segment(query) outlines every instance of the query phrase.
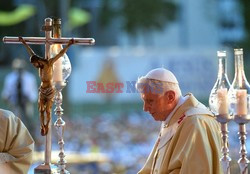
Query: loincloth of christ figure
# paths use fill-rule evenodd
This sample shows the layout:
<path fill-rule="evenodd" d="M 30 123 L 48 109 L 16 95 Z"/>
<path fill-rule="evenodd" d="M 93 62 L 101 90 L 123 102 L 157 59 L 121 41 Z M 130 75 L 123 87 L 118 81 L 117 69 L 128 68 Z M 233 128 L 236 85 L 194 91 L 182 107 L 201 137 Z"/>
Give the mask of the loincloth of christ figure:
<path fill-rule="evenodd" d="M 65 54 L 70 46 L 75 43 L 74 39 L 69 40 L 68 44 L 55 56 L 51 58 L 50 59 L 41 57 L 35 54 L 35 53 L 29 46 L 22 37 L 19 37 L 19 41 L 21 41 L 27 50 L 30 56 L 30 61 L 33 65 L 34 67 L 38 69 L 39 75 L 41 81 L 39 89 L 38 107 L 40 120 L 40 132 L 42 136 L 48 135 L 47 134 L 49 129 L 49 125 L 51 118 L 51 112 L 54 100 L 55 92 L 55 90 L 52 77 L 53 77 L 53 65 L 59 58 Z"/>

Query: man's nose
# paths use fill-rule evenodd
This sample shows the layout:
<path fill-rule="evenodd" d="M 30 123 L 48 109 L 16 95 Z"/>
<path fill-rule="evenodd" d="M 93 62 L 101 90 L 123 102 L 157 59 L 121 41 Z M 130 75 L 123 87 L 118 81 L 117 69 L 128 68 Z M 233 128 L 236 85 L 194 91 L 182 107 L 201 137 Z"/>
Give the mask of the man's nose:
<path fill-rule="evenodd" d="M 147 112 L 150 110 L 150 107 L 146 104 L 144 102 L 143 109 L 146 113 Z"/>

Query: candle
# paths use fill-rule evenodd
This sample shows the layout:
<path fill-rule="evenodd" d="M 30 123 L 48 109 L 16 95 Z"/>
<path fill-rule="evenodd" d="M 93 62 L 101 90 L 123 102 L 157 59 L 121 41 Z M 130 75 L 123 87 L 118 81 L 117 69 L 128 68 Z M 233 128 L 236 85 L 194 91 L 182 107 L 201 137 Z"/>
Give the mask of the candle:
<path fill-rule="evenodd" d="M 247 90 L 245 89 L 238 89 L 240 90 L 236 90 L 236 98 L 237 102 L 236 107 L 236 114 L 239 115 L 247 115 Z"/>
<path fill-rule="evenodd" d="M 63 81 L 62 78 L 62 58 L 59 58 L 54 64 L 53 80 L 54 82 L 58 82 Z"/>
<path fill-rule="evenodd" d="M 54 66 L 53 79 L 54 82 L 59 82 L 63 81 L 62 74 L 62 60 L 63 58 L 62 57 L 60 58 L 55 62 L 53 66 Z M 60 51 L 60 45 L 56 44 L 52 46 L 51 52 L 52 52 L 51 54 L 53 57 L 59 53 Z"/>
<path fill-rule="evenodd" d="M 218 113 L 222 115 L 228 114 L 228 105 L 227 92 L 227 88 L 222 88 L 217 90 L 218 107 Z"/>

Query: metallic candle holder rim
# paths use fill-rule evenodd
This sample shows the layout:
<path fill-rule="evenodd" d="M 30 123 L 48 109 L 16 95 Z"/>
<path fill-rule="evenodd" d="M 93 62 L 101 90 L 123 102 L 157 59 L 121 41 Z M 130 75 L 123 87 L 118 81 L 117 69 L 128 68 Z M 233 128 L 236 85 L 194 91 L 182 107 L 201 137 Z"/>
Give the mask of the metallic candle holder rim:
<path fill-rule="evenodd" d="M 60 91 L 66 86 L 66 82 L 62 81 L 56 81 L 58 82 L 54 82 L 54 84 L 56 91 Z"/>
<path fill-rule="evenodd" d="M 221 124 L 225 124 L 231 121 L 232 119 L 233 121 L 233 116 L 232 116 L 229 114 L 219 114 L 215 115 L 217 121 L 221 123 Z"/>
<path fill-rule="evenodd" d="M 250 120 L 250 115 L 248 114 L 244 115 L 234 115 L 234 121 L 239 124 L 247 124 Z"/>

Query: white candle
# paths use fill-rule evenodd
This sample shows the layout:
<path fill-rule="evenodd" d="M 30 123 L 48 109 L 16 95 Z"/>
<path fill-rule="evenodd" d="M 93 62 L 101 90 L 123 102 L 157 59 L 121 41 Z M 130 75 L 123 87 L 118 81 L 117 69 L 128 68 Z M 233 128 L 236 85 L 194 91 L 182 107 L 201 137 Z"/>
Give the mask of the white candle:
<path fill-rule="evenodd" d="M 239 115 L 247 115 L 247 90 L 245 89 L 238 89 L 240 90 L 236 90 L 236 97 L 237 101 L 236 108 L 236 114 Z"/>
<path fill-rule="evenodd" d="M 227 88 L 222 88 L 217 90 L 218 108 L 218 113 L 222 115 L 227 114 L 228 114 L 228 105 L 227 92 Z"/>
<path fill-rule="evenodd" d="M 60 58 L 55 62 L 53 66 L 54 66 L 53 77 L 53 81 L 55 82 L 59 82 L 63 81 L 62 74 L 62 57 Z M 57 44 L 53 45 L 51 50 L 52 54 L 53 57 L 57 55 L 60 51 L 60 45 L 55 45 Z"/>

